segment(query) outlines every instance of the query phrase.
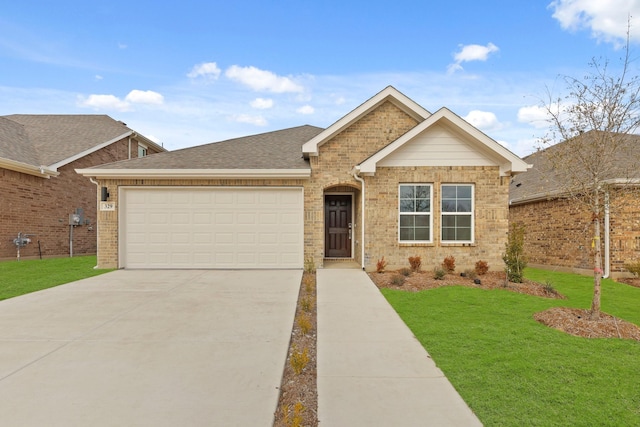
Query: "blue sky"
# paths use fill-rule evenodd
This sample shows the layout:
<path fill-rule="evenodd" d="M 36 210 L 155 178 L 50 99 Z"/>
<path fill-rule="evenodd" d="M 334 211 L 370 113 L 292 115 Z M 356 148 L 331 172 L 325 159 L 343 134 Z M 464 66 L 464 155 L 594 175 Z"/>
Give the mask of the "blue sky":
<path fill-rule="evenodd" d="M 107 114 L 171 149 L 175 149 L 305 124 L 326 127 L 390 84 L 432 112 L 444 105 L 519 155 L 530 154 L 546 129 L 539 107 L 549 89 L 558 96 L 565 87 L 558 75 L 583 76 L 592 57 L 604 57 L 617 66 L 629 16 L 640 16 L 640 0 L 534 0 L 523 2 L 498 0 L 445 2 L 397 0 L 393 2 L 369 1 L 198 1 L 164 2 L 111 0 L 107 2 L 26 0 L 3 5 L 0 15 L 0 114 Z M 631 18 L 632 54 L 637 58 L 640 31 L 635 34 Z M 637 75 L 637 60 L 631 66 Z"/>

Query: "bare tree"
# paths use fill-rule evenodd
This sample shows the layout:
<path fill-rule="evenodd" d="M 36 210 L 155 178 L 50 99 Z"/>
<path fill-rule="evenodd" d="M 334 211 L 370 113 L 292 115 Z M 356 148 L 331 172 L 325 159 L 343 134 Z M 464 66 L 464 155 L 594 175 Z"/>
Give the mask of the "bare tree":
<path fill-rule="evenodd" d="M 631 74 L 630 66 L 629 31 L 619 70 L 612 71 L 609 61 L 594 59 L 590 62 L 590 72 L 582 78 L 563 76 L 568 95 L 555 98 L 550 94 L 543 106 L 549 116 L 550 132 L 542 141 L 544 150 L 540 153 L 548 170 L 543 172 L 546 180 L 553 181 L 554 196 L 567 197 L 583 206 L 590 213 L 591 219 L 594 289 L 591 307 L 591 320 L 598 320 L 600 316 L 601 279 L 603 275 L 601 230 L 603 214 L 610 208 L 613 197 L 619 197 L 637 181 L 640 168 L 637 149 L 638 137 L 632 137 L 640 125 L 640 77 Z"/>

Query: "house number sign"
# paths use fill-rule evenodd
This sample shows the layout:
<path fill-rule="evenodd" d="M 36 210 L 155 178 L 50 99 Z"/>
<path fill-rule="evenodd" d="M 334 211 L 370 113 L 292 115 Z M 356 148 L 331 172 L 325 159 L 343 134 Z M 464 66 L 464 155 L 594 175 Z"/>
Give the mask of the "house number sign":
<path fill-rule="evenodd" d="M 114 202 L 100 202 L 100 211 L 115 211 L 115 208 L 116 206 Z"/>

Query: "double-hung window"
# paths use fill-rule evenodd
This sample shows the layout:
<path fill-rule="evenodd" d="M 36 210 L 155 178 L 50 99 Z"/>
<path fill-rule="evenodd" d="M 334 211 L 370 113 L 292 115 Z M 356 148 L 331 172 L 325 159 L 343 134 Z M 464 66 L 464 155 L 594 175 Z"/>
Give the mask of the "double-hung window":
<path fill-rule="evenodd" d="M 424 243 L 430 243 L 432 240 L 431 232 L 432 228 L 432 185 L 428 184 L 401 184 L 399 187 L 399 242 Z"/>
<path fill-rule="evenodd" d="M 470 184 L 442 184 L 441 189 L 441 242 L 473 243 L 474 209 L 474 187 Z"/>

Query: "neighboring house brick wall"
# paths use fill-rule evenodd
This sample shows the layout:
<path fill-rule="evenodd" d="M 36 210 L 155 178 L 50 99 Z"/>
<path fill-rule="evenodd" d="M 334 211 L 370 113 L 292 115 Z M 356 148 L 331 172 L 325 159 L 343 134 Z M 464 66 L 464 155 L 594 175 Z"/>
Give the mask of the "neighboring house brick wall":
<path fill-rule="evenodd" d="M 588 274 L 593 273 L 593 231 L 590 212 L 581 204 L 574 200 L 556 199 L 513 206 L 509 209 L 511 222 L 518 222 L 525 225 L 525 243 L 524 250 L 530 264 L 543 267 L 555 267 Z M 611 276 L 616 277 L 625 275 L 624 263 L 640 260 L 640 201 L 631 194 L 623 199 L 613 203 L 610 210 L 610 260 Z M 602 222 L 601 235 L 604 243 L 604 226 Z"/>
<path fill-rule="evenodd" d="M 38 240 L 44 257 L 61 256 L 69 256 L 69 215 L 79 208 L 84 209 L 84 218 L 89 221 L 89 225 L 76 226 L 73 231 L 73 255 L 96 254 L 96 222 L 97 188 L 88 178 L 78 175 L 74 170 L 78 168 L 86 168 L 127 158 L 128 146 L 128 139 L 124 139 L 59 168 L 60 175 L 48 179 L 42 178 L 0 168 L 0 259 L 13 259 L 18 255 L 13 241 L 19 232 L 32 234 L 32 243 L 21 249 L 21 257 L 39 257 Z"/>

